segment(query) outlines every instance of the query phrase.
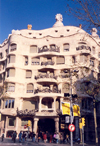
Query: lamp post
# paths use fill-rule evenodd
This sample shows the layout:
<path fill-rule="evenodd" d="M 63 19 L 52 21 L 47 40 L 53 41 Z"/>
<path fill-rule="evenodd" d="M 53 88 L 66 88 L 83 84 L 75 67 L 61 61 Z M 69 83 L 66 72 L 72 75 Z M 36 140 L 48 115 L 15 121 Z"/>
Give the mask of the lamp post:
<path fill-rule="evenodd" d="M 73 122 L 73 112 L 72 107 L 73 109 L 72 100 L 72 73 L 78 73 L 78 70 L 74 70 L 70 69 L 70 124 L 74 123 Z M 70 131 L 71 142 L 71 146 L 73 146 L 73 132 Z"/>
<path fill-rule="evenodd" d="M 72 117 L 73 119 L 72 114 L 72 71 L 70 69 L 70 124 L 74 123 L 73 122 L 72 119 L 73 121 Z M 73 132 L 70 131 L 71 142 L 71 146 L 73 146 Z"/>

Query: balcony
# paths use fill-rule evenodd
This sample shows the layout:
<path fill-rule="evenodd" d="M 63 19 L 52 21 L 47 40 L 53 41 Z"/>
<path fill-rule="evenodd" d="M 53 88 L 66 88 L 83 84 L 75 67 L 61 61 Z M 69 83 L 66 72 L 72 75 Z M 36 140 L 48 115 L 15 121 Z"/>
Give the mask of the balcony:
<path fill-rule="evenodd" d="M 46 47 L 38 48 L 38 53 L 47 52 L 60 52 L 60 50 L 58 46 L 54 46 L 56 47 L 49 47 L 51 48 Z"/>
<path fill-rule="evenodd" d="M 36 76 L 35 77 L 36 80 L 43 78 L 41 79 L 46 78 L 51 78 L 56 80 L 57 78 L 57 76 L 53 75 L 51 75 L 47 73 L 47 74 L 44 75 L 40 74 Z"/>
<path fill-rule="evenodd" d="M 34 94 L 41 93 L 61 93 L 61 90 L 56 89 L 52 89 L 52 90 L 49 88 L 45 88 L 43 89 L 36 89 L 34 93 Z"/>
<path fill-rule="evenodd" d="M 46 65 L 44 66 L 50 65 L 54 65 L 55 64 L 54 61 L 47 61 L 45 62 L 41 62 L 41 65 Z"/>

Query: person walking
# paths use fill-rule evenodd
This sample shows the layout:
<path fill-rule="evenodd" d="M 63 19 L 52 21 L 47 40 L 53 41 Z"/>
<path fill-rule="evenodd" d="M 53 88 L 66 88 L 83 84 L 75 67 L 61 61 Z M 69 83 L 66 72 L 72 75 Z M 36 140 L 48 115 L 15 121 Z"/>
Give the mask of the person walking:
<path fill-rule="evenodd" d="M 19 144 L 21 142 L 22 138 L 22 133 L 21 130 L 18 136 L 19 138 Z"/>
<path fill-rule="evenodd" d="M 35 137 L 36 135 L 33 131 L 32 133 L 32 142 L 35 142 Z"/>
<path fill-rule="evenodd" d="M 57 132 L 55 137 L 56 141 L 57 144 L 59 141 L 59 133 Z"/>
<path fill-rule="evenodd" d="M 15 130 L 13 136 L 14 144 L 16 141 L 17 134 Z"/>
<path fill-rule="evenodd" d="M 4 133 L 2 133 L 2 143 L 4 139 Z"/>
<path fill-rule="evenodd" d="M 25 132 L 23 131 L 22 137 L 22 141 L 25 142 Z"/>
<path fill-rule="evenodd" d="M 44 133 L 43 138 L 44 139 L 44 143 L 46 143 L 47 139 L 47 137 L 46 133 Z"/>

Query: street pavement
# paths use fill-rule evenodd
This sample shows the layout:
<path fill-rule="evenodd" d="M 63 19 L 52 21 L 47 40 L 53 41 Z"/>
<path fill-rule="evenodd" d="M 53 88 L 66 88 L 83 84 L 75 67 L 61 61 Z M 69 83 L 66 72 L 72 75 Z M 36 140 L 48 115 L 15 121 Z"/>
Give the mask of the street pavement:
<path fill-rule="evenodd" d="M 19 143 L 18 139 L 16 139 L 16 143 L 13 142 L 11 138 L 4 138 L 4 140 L 5 141 L 1 142 L 1 137 L 0 139 L 0 146 L 25 146 L 23 145 L 28 146 L 34 146 L 32 145 L 37 146 L 70 146 L 70 144 L 63 144 L 49 143 L 45 143 L 41 142 L 37 143 L 32 142 L 32 140 L 30 139 L 26 139 L 28 140 L 23 143 Z M 89 144 L 84 143 L 84 146 L 96 146 L 92 144 L 93 143 Z M 73 144 L 73 146 L 83 146 L 82 142 L 81 144 Z"/>

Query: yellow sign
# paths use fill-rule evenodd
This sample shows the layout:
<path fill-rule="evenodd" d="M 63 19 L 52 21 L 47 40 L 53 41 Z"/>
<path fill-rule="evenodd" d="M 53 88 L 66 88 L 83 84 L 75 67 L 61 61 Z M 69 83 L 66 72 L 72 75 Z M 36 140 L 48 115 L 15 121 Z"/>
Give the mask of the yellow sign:
<path fill-rule="evenodd" d="M 70 103 L 68 102 L 63 102 L 62 105 L 62 114 L 65 115 L 70 115 Z M 73 116 L 80 116 L 80 109 L 79 105 L 75 105 L 77 104 L 73 105 Z"/>
<path fill-rule="evenodd" d="M 81 130 L 83 125 L 81 124 L 83 123 L 79 123 L 79 127 Z"/>
<path fill-rule="evenodd" d="M 70 103 L 69 102 L 66 102 L 62 103 L 62 114 L 65 115 L 65 114 L 70 115 Z"/>
<path fill-rule="evenodd" d="M 77 105 L 73 105 L 73 115 L 76 116 L 80 116 L 80 107 Z"/>
<path fill-rule="evenodd" d="M 0 123 L 1 121 L 1 112 L 0 114 Z"/>
<path fill-rule="evenodd" d="M 31 126 L 31 120 L 28 120 L 28 126 Z"/>

